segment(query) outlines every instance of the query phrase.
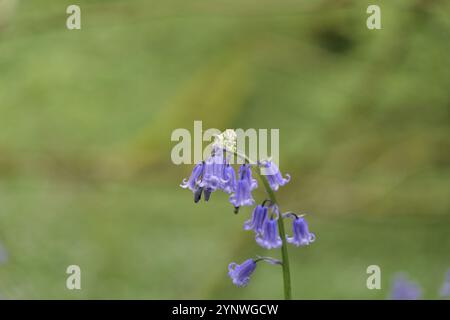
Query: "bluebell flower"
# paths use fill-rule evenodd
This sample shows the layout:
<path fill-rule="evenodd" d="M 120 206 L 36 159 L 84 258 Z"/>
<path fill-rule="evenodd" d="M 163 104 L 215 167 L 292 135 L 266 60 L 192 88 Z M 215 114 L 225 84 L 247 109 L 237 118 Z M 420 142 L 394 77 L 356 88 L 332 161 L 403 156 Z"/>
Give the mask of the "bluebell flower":
<path fill-rule="evenodd" d="M 267 218 L 268 212 L 268 208 L 263 205 L 259 205 L 257 206 L 256 206 L 253 212 L 251 220 L 247 220 L 244 224 L 244 229 L 247 230 L 253 230 L 257 233 L 262 233 L 263 231 L 263 225 Z"/>
<path fill-rule="evenodd" d="M 233 205 L 236 209 L 242 206 L 250 206 L 254 204 L 254 200 L 251 193 L 252 190 L 257 187 L 257 183 L 255 179 L 252 178 L 251 173 L 251 167 L 247 164 L 243 164 L 239 169 L 239 177 L 235 193 L 231 195 L 229 200 Z"/>
<path fill-rule="evenodd" d="M 209 200 L 211 193 L 219 189 L 228 193 L 237 192 L 235 172 L 233 168 L 226 160 L 222 149 L 216 148 L 212 151 L 212 155 L 202 162 L 196 165 L 193 170 L 189 179 L 184 179 L 180 186 L 183 188 L 189 188 L 194 194 L 194 202 L 198 203 L 203 193 L 205 201 Z"/>
<path fill-rule="evenodd" d="M 227 193 L 231 193 L 236 192 L 236 186 L 237 188 L 236 182 L 236 178 L 234 169 L 230 164 L 226 164 L 224 168 L 224 180 L 222 184 L 222 190 Z"/>
<path fill-rule="evenodd" d="M 225 170 L 225 161 L 223 155 L 223 151 L 220 149 L 214 149 L 213 153 L 210 157 L 205 160 L 203 175 L 200 185 L 206 191 L 207 189 L 209 193 L 221 188 L 225 181 L 226 181 L 224 176 Z"/>
<path fill-rule="evenodd" d="M 445 298 L 449 298 L 450 296 L 450 270 L 448 270 L 446 276 L 445 280 L 440 292 L 441 297 Z"/>
<path fill-rule="evenodd" d="M 250 191 L 251 191 L 257 188 L 258 186 L 257 180 L 252 177 L 252 173 L 251 166 L 250 164 L 243 164 L 239 169 L 239 173 L 240 179 L 244 180 L 249 186 Z"/>
<path fill-rule="evenodd" d="M 315 234 L 310 232 L 309 231 L 308 223 L 307 222 L 303 217 L 299 217 L 295 216 L 294 219 L 292 226 L 293 230 L 293 237 L 286 236 L 288 242 L 298 247 L 301 246 L 309 245 L 311 243 L 315 241 Z"/>
<path fill-rule="evenodd" d="M 395 279 L 394 278 L 394 283 L 392 288 L 391 297 L 392 300 L 416 300 L 420 299 L 422 295 L 422 291 L 420 287 L 415 283 L 409 280 L 403 275 L 397 275 Z"/>
<path fill-rule="evenodd" d="M 259 163 L 262 168 L 261 172 L 264 176 L 265 175 L 267 179 L 272 190 L 277 191 L 279 187 L 284 185 L 289 182 L 291 178 L 289 174 L 286 174 L 286 178 L 283 178 L 279 169 L 275 163 L 269 160 L 270 161 L 266 161 Z"/>
<path fill-rule="evenodd" d="M 247 285 L 250 279 L 251 274 L 253 273 L 256 268 L 256 261 L 252 259 L 249 259 L 245 261 L 240 265 L 239 265 L 235 263 L 234 262 L 229 264 L 228 269 L 229 270 L 228 274 L 232 280 L 235 285 L 239 287 L 242 287 Z"/>
<path fill-rule="evenodd" d="M 197 191 L 201 176 L 202 176 L 204 167 L 204 162 L 199 162 L 194 168 L 188 180 L 184 179 L 183 180 L 181 185 L 179 185 L 183 188 L 188 188 L 193 192 Z"/>
<path fill-rule="evenodd" d="M 272 217 L 264 221 L 262 233 L 257 234 L 256 238 L 256 242 L 262 247 L 268 249 L 277 248 L 281 247 L 282 243 L 281 237 L 279 236 L 278 227 L 277 222 L 278 224 L 278 215 L 277 218 Z"/>
<path fill-rule="evenodd" d="M 248 259 L 239 265 L 233 262 L 228 265 L 228 275 L 236 286 L 242 287 L 247 285 L 258 263 L 262 261 L 274 265 L 281 265 L 283 270 L 284 278 L 287 279 L 287 253 L 284 245 L 286 241 L 298 246 L 308 245 L 315 240 L 315 235 L 309 231 L 308 225 L 304 218 L 291 213 L 289 214 L 296 218 L 293 222 L 293 237 L 284 236 L 280 237 L 279 228 L 285 225 L 283 219 L 286 215 L 281 215 L 272 191 L 276 191 L 291 180 L 287 173 L 284 177 L 276 164 L 270 160 L 256 163 L 265 177 L 262 181 L 266 192 L 271 197 L 254 208 L 251 218 L 244 223 L 244 230 L 254 230 L 256 241 L 262 248 L 271 249 L 283 247 L 282 253 L 283 261 L 268 257 L 262 257 L 258 256 L 254 259 Z M 195 203 L 199 202 L 203 196 L 206 202 L 216 190 L 221 190 L 229 194 L 229 200 L 235 208 L 236 214 L 241 206 L 253 206 L 255 201 L 251 192 L 258 187 L 258 183 L 252 176 L 252 165 L 247 163 L 240 166 L 237 175 L 230 163 L 230 159 L 225 153 L 230 152 L 250 163 L 249 157 L 237 151 L 237 134 L 234 130 L 228 129 L 224 132 L 216 136 L 211 155 L 195 166 L 189 178 L 182 181 L 181 187 L 190 189 L 193 193 Z M 285 297 L 290 299 L 289 283 L 285 282 Z M 0 263 L 2 258 L 0 249 Z M 270 201 L 270 205 L 265 204 Z"/>

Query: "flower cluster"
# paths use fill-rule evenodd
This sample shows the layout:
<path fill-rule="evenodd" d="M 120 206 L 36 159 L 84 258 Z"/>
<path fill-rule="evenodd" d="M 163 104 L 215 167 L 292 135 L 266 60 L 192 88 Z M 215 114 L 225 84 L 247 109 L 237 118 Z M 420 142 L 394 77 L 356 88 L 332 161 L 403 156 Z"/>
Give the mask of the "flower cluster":
<path fill-rule="evenodd" d="M 440 296 L 443 298 L 450 298 L 450 269 L 449 269 L 446 274 L 443 285 L 442 286 L 440 292 Z"/>
<path fill-rule="evenodd" d="M 233 193 L 237 190 L 235 173 L 233 167 L 228 162 L 222 149 L 214 148 L 211 156 L 204 161 L 196 165 L 193 170 L 191 175 L 188 180 L 184 179 L 180 187 L 190 189 L 194 194 L 194 200 L 196 203 L 200 200 L 203 192 L 205 201 L 209 200 L 211 193 L 217 190 L 222 190 L 227 193 Z"/>
<path fill-rule="evenodd" d="M 240 207 L 256 205 L 252 193 L 259 185 L 252 175 L 252 169 L 256 168 L 261 170 L 262 179 L 266 179 L 265 186 L 270 195 L 291 180 L 289 175 L 283 176 L 278 167 L 273 161 L 268 160 L 252 164 L 247 163 L 240 165 L 237 176 L 223 148 L 215 146 L 210 156 L 204 161 L 195 166 L 189 178 L 183 180 L 181 187 L 190 189 L 194 195 L 194 203 L 199 202 L 203 193 L 205 202 L 209 200 L 212 193 L 218 189 L 230 194 L 229 201 L 235 209 L 236 214 Z M 258 245 L 266 249 L 274 249 L 279 248 L 288 243 L 298 247 L 308 245 L 315 240 L 315 235 L 309 231 L 308 223 L 303 216 L 299 216 L 293 213 L 280 214 L 278 206 L 272 196 L 270 200 L 265 200 L 254 208 L 251 218 L 244 223 L 244 229 L 253 231 Z M 264 261 L 274 264 L 283 264 L 276 259 L 267 258 L 249 259 L 240 264 L 231 263 L 228 268 L 228 273 L 234 284 L 240 287 L 247 285 L 258 261 Z M 284 236 L 284 218 L 292 219 L 292 236 Z M 283 235 L 280 235 L 280 228 L 283 228 Z"/>
<path fill-rule="evenodd" d="M 391 298 L 393 300 L 416 300 L 420 299 L 422 295 L 422 291 L 418 284 L 409 280 L 406 275 L 400 274 L 395 277 L 392 289 Z"/>
<path fill-rule="evenodd" d="M 395 276 L 391 290 L 390 299 L 395 300 L 417 300 L 422 299 L 422 289 L 419 284 L 408 279 L 407 274 L 400 273 Z M 450 298 L 450 268 L 446 273 L 442 286 L 440 290 L 439 295 L 442 299 Z"/>

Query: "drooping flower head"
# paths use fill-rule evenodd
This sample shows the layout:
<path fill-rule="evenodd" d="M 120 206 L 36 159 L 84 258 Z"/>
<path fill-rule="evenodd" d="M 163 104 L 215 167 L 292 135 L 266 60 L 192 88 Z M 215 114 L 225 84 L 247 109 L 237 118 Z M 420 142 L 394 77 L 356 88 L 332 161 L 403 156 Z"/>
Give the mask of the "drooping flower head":
<path fill-rule="evenodd" d="M 220 189 L 225 182 L 226 181 L 224 176 L 225 170 L 225 161 L 222 149 L 214 148 L 211 156 L 205 160 L 203 176 L 201 181 L 200 186 L 209 191 L 212 192 L 218 189 Z"/>
<path fill-rule="evenodd" d="M 448 270 L 446 274 L 446 276 L 444 282 L 440 291 L 440 296 L 444 298 L 449 298 L 450 296 L 450 270 Z"/>
<path fill-rule="evenodd" d="M 262 231 L 263 232 L 256 235 L 256 242 L 262 247 L 268 249 L 272 249 L 281 247 L 282 243 L 282 239 L 279 235 L 278 227 L 277 222 L 278 224 L 278 215 L 273 215 L 269 218 L 264 221 Z"/>
<path fill-rule="evenodd" d="M 251 172 L 251 168 L 249 164 L 243 164 L 239 169 L 239 176 L 235 193 L 231 195 L 229 200 L 236 209 L 242 206 L 250 206 L 254 204 L 254 200 L 251 193 L 252 190 L 257 187 L 257 183 L 255 179 L 252 178 Z"/>
<path fill-rule="evenodd" d="M 236 178 L 234 169 L 231 165 L 227 163 L 224 168 L 224 180 L 222 184 L 222 190 L 227 193 L 231 193 L 236 192 Z"/>
<path fill-rule="evenodd" d="M 245 181 L 249 186 L 250 191 L 251 191 L 257 188 L 258 185 L 257 180 L 252 177 L 252 173 L 251 166 L 250 164 L 243 164 L 239 169 L 239 173 L 240 179 Z"/>
<path fill-rule="evenodd" d="M 229 200 L 235 208 L 235 214 L 243 206 L 250 206 L 255 203 L 251 192 L 259 186 L 257 182 L 252 176 L 252 165 L 246 163 L 241 165 L 237 176 L 230 163 L 230 159 L 224 153 L 229 152 L 242 158 L 247 162 L 252 162 L 245 154 L 240 154 L 237 150 L 237 133 L 233 130 L 229 129 L 216 136 L 211 155 L 195 166 L 189 178 L 183 180 L 181 187 L 190 189 L 194 194 L 194 201 L 198 202 L 203 197 L 207 202 L 214 191 L 221 190 L 230 194 Z M 273 192 L 290 181 L 290 175 L 283 177 L 277 165 L 270 160 L 256 163 L 261 168 L 262 180 L 266 193 L 271 197 L 255 208 L 251 218 L 244 223 L 244 230 L 253 230 L 256 234 L 256 242 L 265 249 L 281 248 L 287 241 L 297 246 L 307 245 L 315 240 L 314 234 L 309 232 L 308 225 L 304 218 L 292 215 L 296 218 L 293 222 L 293 236 L 285 238 L 283 233 L 283 240 L 280 236 L 278 229 L 285 225 L 283 221 L 284 215 L 280 214 Z M 283 262 L 270 257 L 259 257 L 246 260 L 242 264 L 230 263 L 228 267 L 228 275 L 236 286 L 242 287 L 248 284 L 258 262 L 263 261 L 275 265 L 282 265 L 285 278 L 288 269 L 284 263 L 287 262 L 287 250 L 282 250 Z M 290 290 L 285 290 L 286 298 L 290 298 Z M 285 281 L 285 289 L 290 288 Z M 270 200 L 270 205 L 264 205 Z"/>
<path fill-rule="evenodd" d="M 194 194 L 194 202 L 199 202 L 203 193 L 205 201 L 209 200 L 211 193 L 219 189 L 229 193 L 236 192 L 236 179 L 233 167 L 229 164 L 224 156 L 223 150 L 219 148 L 214 148 L 210 157 L 195 166 L 188 180 L 184 179 L 180 186 L 183 188 L 189 188 Z"/>
<path fill-rule="evenodd" d="M 263 205 L 265 204 L 256 206 L 253 212 L 251 220 L 247 220 L 244 224 L 244 229 L 247 230 L 253 230 L 257 233 L 262 233 L 263 231 L 263 226 L 265 221 L 266 221 L 268 213 L 268 208 Z"/>
<path fill-rule="evenodd" d="M 286 236 L 288 242 L 298 247 L 301 246 L 305 246 L 315 241 L 315 234 L 310 232 L 307 221 L 301 216 L 292 215 L 294 218 L 292 225 L 293 233 L 293 237 Z"/>
<path fill-rule="evenodd" d="M 268 161 L 264 161 L 260 163 L 261 169 L 261 174 L 266 176 L 267 179 L 272 190 L 277 191 L 279 187 L 284 185 L 290 181 L 290 175 L 286 173 L 286 178 L 283 178 L 282 174 L 277 166 L 273 161 L 269 160 Z"/>
<path fill-rule="evenodd" d="M 228 269 L 228 274 L 231 278 L 234 284 L 239 287 L 242 287 L 247 285 L 250 279 L 251 274 L 253 273 L 256 268 L 256 261 L 252 259 L 249 259 L 245 261 L 240 265 L 239 265 L 235 263 L 234 262 L 229 264 Z"/>
<path fill-rule="evenodd" d="M 405 275 L 401 274 L 395 277 L 392 289 L 391 296 L 391 300 L 416 300 L 420 299 L 422 295 L 422 291 L 420 287 L 415 283 L 407 279 Z"/>
<path fill-rule="evenodd" d="M 204 166 L 204 162 L 199 162 L 194 168 L 188 180 L 184 179 L 183 180 L 181 185 L 179 185 L 183 188 L 188 188 L 192 191 L 195 192 L 200 181 L 201 175 L 202 177 Z"/>

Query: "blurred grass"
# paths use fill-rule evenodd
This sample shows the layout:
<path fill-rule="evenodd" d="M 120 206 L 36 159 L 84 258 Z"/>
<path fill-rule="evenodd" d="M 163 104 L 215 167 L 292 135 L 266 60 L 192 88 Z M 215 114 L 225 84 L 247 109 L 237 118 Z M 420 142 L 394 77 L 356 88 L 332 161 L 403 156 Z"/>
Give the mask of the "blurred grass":
<path fill-rule="evenodd" d="M 0 15 L 0 238 L 9 254 L 8 264 L 0 266 L 0 296 L 7 298 L 282 298 L 280 274 L 271 266 L 260 265 L 247 289 L 234 288 L 225 273 L 229 261 L 240 262 L 255 254 L 266 254 L 241 227 L 250 210 L 233 216 L 224 195 L 214 194 L 211 203 L 194 205 L 190 194 L 177 186 L 183 177 L 189 174 L 190 166 L 176 167 L 170 163 L 170 133 L 177 127 L 193 128 L 193 120 L 203 120 L 203 128 L 280 128 L 281 166 L 294 177 L 291 183 L 280 191 L 283 208 L 311 212 L 311 228 L 319 238 L 311 247 L 291 250 L 295 298 L 387 298 L 390 276 L 404 270 L 425 287 L 426 298 L 435 298 L 446 269 L 450 266 L 449 144 L 450 77 L 449 4 L 443 1 L 381 1 L 383 31 L 368 31 L 365 26 L 367 1 L 225 1 L 159 2 L 137 1 L 78 1 L 82 8 L 82 31 L 65 30 L 65 9 L 70 1 L 18 1 L 14 12 Z M 65 289 L 66 267 L 71 264 L 81 265 L 83 290 L 74 293 Z M 365 286 L 367 265 L 381 265 L 383 290 L 370 292 Z"/>

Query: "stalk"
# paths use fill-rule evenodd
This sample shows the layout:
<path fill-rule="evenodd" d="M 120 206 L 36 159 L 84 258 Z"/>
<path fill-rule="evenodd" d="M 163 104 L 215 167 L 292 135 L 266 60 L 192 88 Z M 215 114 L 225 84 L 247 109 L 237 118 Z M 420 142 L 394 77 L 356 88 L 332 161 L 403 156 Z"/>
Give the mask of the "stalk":
<path fill-rule="evenodd" d="M 278 219 L 278 225 L 280 236 L 282 240 L 282 245 L 281 249 L 282 261 L 283 281 L 284 287 L 284 296 L 287 301 L 292 299 L 291 287 L 290 272 L 289 263 L 289 259 L 287 247 L 286 235 L 284 227 L 284 222 L 281 214 Z M 278 205 L 275 195 L 268 182 L 266 177 L 259 172 L 257 172 L 260 179 L 263 184 L 266 191 L 272 203 Z"/>
<path fill-rule="evenodd" d="M 283 218 L 280 213 L 278 220 L 278 227 L 281 239 L 282 239 L 282 245 L 281 250 L 282 262 L 281 266 L 282 266 L 283 277 L 284 293 L 285 300 L 291 300 L 292 298 L 291 282 L 290 275 L 289 259 L 287 245 L 286 235 L 285 231 Z M 271 188 L 267 179 L 267 178 L 258 171 L 257 172 L 258 176 L 261 182 L 262 182 L 272 204 L 276 204 L 279 208 L 276 198 L 275 194 Z M 233 153 L 237 156 L 242 158 L 248 163 L 252 163 L 250 159 L 245 155 L 235 151 L 231 153 Z"/>

